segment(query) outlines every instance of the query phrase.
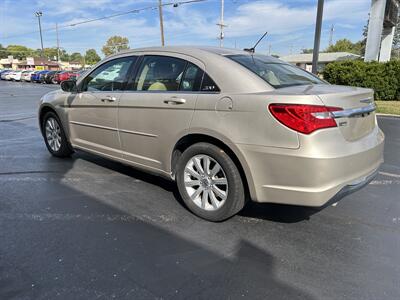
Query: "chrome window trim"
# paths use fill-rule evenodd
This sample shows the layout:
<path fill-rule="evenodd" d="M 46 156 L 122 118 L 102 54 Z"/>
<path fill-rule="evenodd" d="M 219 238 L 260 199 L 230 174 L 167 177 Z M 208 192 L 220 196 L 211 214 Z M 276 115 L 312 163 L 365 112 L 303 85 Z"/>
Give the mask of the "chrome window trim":
<path fill-rule="evenodd" d="M 178 94 L 221 94 L 221 92 L 215 92 L 197 91 L 166 91 L 150 90 L 152 91 L 144 90 L 139 90 L 141 91 L 133 90 L 125 90 L 120 92 L 125 93 L 148 93 L 157 94 L 161 93 Z"/>

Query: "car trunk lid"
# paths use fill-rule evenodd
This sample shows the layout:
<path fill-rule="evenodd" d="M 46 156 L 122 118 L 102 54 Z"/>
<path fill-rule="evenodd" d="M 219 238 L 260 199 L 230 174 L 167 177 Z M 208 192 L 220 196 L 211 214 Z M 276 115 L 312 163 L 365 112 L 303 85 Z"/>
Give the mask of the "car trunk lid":
<path fill-rule="evenodd" d="M 289 90 L 293 93 L 297 94 L 315 95 L 321 100 L 324 105 L 332 107 L 339 107 L 343 109 L 342 111 L 334 112 L 333 113 L 339 129 L 346 140 L 351 141 L 357 140 L 365 136 L 373 130 L 376 126 L 375 113 L 375 107 L 372 89 L 344 86 L 323 84 L 317 85 L 295 86 L 283 89 Z"/>

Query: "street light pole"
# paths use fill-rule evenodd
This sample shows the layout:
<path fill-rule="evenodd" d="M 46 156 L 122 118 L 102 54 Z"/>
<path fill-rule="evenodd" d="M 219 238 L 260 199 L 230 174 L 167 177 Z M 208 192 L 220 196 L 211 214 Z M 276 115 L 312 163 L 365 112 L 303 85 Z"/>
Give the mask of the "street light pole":
<path fill-rule="evenodd" d="M 314 42 L 313 54 L 312 67 L 312 73 L 317 74 L 319 53 L 320 45 L 321 30 L 322 24 L 323 12 L 324 0 L 318 0 L 317 16 L 316 20 L 316 24 Z"/>
<path fill-rule="evenodd" d="M 42 15 L 42 12 L 41 11 L 37 11 L 35 14 L 38 19 L 39 28 L 41 44 L 41 56 L 43 57 L 44 52 L 43 43 L 42 32 L 41 23 L 41 19 L 40 19 Z"/>
<path fill-rule="evenodd" d="M 58 23 L 56 23 L 56 32 L 57 48 L 57 61 L 59 64 L 61 60 L 60 59 L 60 52 L 59 37 L 58 27 Z"/>
<path fill-rule="evenodd" d="M 162 0 L 159 0 L 159 15 L 160 23 L 161 39 L 161 45 L 164 46 L 165 44 L 164 38 L 164 34 L 163 17 L 162 4 Z"/>
<path fill-rule="evenodd" d="M 221 0 L 221 9 L 220 22 L 216 24 L 220 27 L 220 34 L 218 38 L 220 41 L 220 47 L 223 47 L 224 31 L 224 27 L 226 27 L 226 25 L 224 23 L 224 0 Z"/>

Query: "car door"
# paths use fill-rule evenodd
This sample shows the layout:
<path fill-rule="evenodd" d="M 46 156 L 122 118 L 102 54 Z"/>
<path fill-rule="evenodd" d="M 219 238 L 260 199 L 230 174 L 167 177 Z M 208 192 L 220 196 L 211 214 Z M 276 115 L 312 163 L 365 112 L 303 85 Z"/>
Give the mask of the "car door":
<path fill-rule="evenodd" d="M 169 172 L 167 162 L 170 158 L 171 151 L 178 138 L 189 128 L 195 107 L 204 67 L 200 61 L 189 62 L 185 56 L 176 54 L 168 56 L 164 55 L 146 55 L 142 57 L 134 79 L 128 85 L 127 89 L 120 99 L 118 115 L 119 127 L 123 158 L 135 164 L 162 171 Z"/>
<path fill-rule="evenodd" d="M 106 62 L 98 67 L 84 78 L 78 84 L 78 93 L 68 99 L 68 104 L 69 108 L 68 113 L 71 141 L 73 146 L 100 153 L 108 156 L 121 158 L 121 150 L 117 126 L 117 118 L 118 102 L 122 92 L 126 84 L 128 72 L 136 61 L 136 57 L 131 56 L 114 59 Z"/>

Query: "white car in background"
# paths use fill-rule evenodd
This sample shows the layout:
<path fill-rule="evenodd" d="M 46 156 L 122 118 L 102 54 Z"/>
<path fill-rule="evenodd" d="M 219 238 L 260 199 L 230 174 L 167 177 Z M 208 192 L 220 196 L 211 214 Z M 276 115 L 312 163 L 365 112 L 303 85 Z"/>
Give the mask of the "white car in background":
<path fill-rule="evenodd" d="M 35 73 L 33 72 L 35 71 L 26 70 L 28 71 L 23 71 L 21 75 L 21 81 L 31 81 L 31 74 Z"/>
<path fill-rule="evenodd" d="M 7 72 L 4 76 L 4 79 L 9 81 L 10 79 L 11 81 L 11 77 L 13 73 L 13 71 L 9 71 L 11 72 Z"/>
<path fill-rule="evenodd" d="M 15 71 L 14 71 L 10 73 L 10 80 L 19 81 L 21 80 L 21 76 L 23 71 L 19 70 Z"/>

